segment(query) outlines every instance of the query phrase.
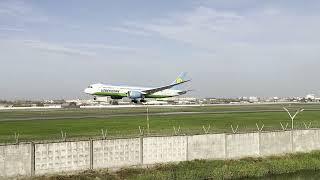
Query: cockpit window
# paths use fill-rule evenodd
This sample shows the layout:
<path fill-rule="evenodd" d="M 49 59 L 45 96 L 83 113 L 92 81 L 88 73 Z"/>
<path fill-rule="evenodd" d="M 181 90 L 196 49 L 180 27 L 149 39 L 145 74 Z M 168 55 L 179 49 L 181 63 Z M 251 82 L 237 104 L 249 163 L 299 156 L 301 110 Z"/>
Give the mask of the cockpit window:
<path fill-rule="evenodd" d="M 88 88 L 92 88 L 91 84 L 89 87 L 88 85 Z"/>

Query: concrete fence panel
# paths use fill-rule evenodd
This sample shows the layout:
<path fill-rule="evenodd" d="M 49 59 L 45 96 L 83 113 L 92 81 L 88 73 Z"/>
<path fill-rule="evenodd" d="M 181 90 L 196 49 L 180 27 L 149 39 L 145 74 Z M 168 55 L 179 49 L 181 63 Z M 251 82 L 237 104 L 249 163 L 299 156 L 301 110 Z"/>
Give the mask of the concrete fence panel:
<path fill-rule="evenodd" d="M 58 172 L 74 171 L 79 170 L 90 169 L 90 141 L 79 141 L 77 142 L 63 142 L 59 143 L 37 144 L 35 146 L 35 174 L 53 173 Z"/>
<path fill-rule="evenodd" d="M 201 159 L 224 159 L 225 157 L 225 134 L 208 134 L 206 135 L 201 135 L 189 136 L 188 139 L 188 160 Z"/>
<path fill-rule="evenodd" d="M 320 134 L 319 130 L 309 129 L 311 130 L 296 130 L 292 132 L 293 134 L 293 152 L 306 152 L 314 150 L 319 150 L 320 148 Z"/>
<path fill-rule="evenodd" d="M 260 136 L 260 154 L 261 156 L 276 155 L 281 154 L 288 153 L 292 151 L 292 147 L 291 132 L 289 131 L 283 131 L 281 132 L 273 132 L 261 133 Z"/>
<path fill-rule="evenodd" d="M 105 140 L 93 141 L 93 168 L 99 168 L 120 167 L 133 165 L 137 165 L 141 163 L 140 138 L 135 138 L 133 139 L 121 139 Z"/>
<path fill-rule="evenodd" d="M 17 145 L 12 145 L 0 146 L 0 179 L 5 177 L 22 176 L 30 176 L 31 174 L 31 145 L 29 144 L 21 144 Z"/>
<path fill-rule="evenodd" d="M 311 129 L 309 130 L 298 130 L 282 132 L 268 132 L 254 133 L 232 134 L 213 134 L 189 136 L 152 137 L 125 139 L 98 140 L 71 142 L 59 142 L 39 144 L 29 144 L 7 145 L 0 146 L 0 179 L 5 179 L 9 177 L 38 175 L 91 169 L 119 167 L 123 167 L 135 165 L 175 162 L 198 159 L 225 159 L 252 157 L 274 155 L 280 155 L 284 153 L 299 152 L 306 152 L 314 150 L 320 150 L 320 129 Z"/>
<path fill-rule="evenodd" d="M 259 133 L 248 133 L 244 134 L 230 134 L 226 135 L 226 150 L 227 158 L 238 158 L 252 156 L 258 156 L 259 154 Z"/>
<path fill-rule="evenodd" d="M 146 164 L 163 163 L 167 162 L 171 162 L 186 161 L 187 159 L 187 136 L 174 136 L 172 137 L 151 137 L 143 138 L 143 163 Z"/>

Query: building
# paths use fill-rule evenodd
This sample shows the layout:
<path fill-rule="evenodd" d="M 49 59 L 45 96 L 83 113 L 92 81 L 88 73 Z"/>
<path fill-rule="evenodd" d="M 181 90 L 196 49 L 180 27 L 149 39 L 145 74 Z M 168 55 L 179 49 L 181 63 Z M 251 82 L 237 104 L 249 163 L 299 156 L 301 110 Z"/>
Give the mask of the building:
<path fill-rule="evenodd" d="M 250 96 L 252 97 L 249 97 L 249 102 L 254 103 L 259 102 L 259 98 L 254 96 Z"/>
<path fill-rule="evenodd" d="M 307 95 L 306 95 L 305 99 L 309 101 L 315 101 L 316 99 L 315 94 L 309 94 Z"/>

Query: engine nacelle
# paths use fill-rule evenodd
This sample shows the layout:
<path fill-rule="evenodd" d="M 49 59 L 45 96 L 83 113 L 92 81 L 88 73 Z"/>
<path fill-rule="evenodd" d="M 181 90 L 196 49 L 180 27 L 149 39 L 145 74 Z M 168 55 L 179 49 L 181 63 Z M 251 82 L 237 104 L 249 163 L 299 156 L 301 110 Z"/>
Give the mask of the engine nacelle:
<path fill-rule="evenodd" d="M 143 94 L 141 92 L 137 91 L 129 91 L 128 93 L 128 97 L 131 99 L 136 99 L 143 98 Z"/>

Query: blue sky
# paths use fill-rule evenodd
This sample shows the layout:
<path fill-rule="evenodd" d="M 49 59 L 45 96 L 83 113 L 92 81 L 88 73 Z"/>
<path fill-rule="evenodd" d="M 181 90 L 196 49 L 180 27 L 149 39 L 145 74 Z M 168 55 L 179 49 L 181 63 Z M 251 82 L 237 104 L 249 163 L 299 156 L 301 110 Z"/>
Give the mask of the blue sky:
<path fill-rule="evenodd" d="M 86 97 L 82 92 L 86 85 L 97 82 L 149 86 L 156 86 L 170 83 L 181 71 L 187 71 L 193 81 L 188 88 L 197 90 L 190 95 L 201 97 L 275 96 L 302 96 L 308 93 L 319 93 L 320 87 L 318 82 L 320 62 L 319 50 L 320 46 L 320 15 L 319 11 L 320 5 L 319 1 L 294 1 L 214 0 L 201 0 L 197 1 L 185 0 L 169 1 L 131 0 L 115 1 L 93 1 L 75 0 L 71 1 L 1 0 L 0 5 L 0 61 L 1 65 L 0 78 L 0 99 L 22 99 L 73 98 Z"/>

